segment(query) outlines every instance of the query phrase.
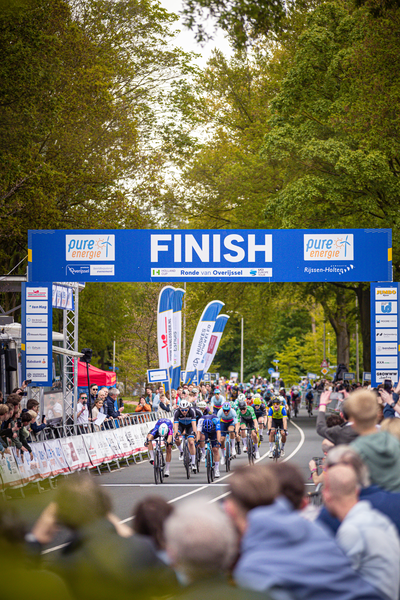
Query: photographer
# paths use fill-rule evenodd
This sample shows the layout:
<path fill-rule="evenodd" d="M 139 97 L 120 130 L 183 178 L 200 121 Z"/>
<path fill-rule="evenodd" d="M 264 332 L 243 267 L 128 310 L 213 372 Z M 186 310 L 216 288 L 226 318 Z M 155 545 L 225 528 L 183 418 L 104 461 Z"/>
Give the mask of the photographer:
<path fill-rule="evenodd" d="M 400 417 L 400 403 L 399 399 L 400 385 L 400 381 L 393 391 L 391 380 L 385 380 L 383 387 L 379 387 L 377 391 L 378 393 L 378 401 L 383 407 L 384 418 L 391 418 Z"/>
<path fill-rule="evenodd" d="M 340 414 L 344 420 L 344 424 L 331 427 L 326 426 L 325 414 L 327 409 L 327 405 L 332 401 L 341 400 L 337 397 L 337 393 L 333 393 L 328 389 L 322 393 L 317 418 L 316 429 L 318 434 L 322 437 L 330 441 L 335 445 L 342 444 L 348 444 L 358 437 L 358 433 L 352 428 L 342 402 L 341 405 Z"/>

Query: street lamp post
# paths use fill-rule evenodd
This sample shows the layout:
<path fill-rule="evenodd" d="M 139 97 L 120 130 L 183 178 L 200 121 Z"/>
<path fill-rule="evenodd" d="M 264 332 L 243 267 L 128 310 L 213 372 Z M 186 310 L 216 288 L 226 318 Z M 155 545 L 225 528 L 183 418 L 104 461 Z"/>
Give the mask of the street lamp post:
<path fill-rule="evenodd" d="M 244 318 L 241 314 L 236 311 L 226 311 L 226 312 L 231 314 L 235 314 L 241 317 L 241 346 L 240 359 L 241 363 L 240 368 L 240 383 L 244 383 L 243 379 L 244 377 Z"/>

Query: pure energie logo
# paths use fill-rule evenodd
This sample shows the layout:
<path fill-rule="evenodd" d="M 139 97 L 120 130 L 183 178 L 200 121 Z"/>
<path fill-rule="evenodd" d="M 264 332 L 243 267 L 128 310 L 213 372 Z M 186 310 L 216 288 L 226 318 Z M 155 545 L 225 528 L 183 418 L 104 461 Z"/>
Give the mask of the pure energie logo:
<path fill-rule="evenodd" d="M 354 260 L 354 238 L 353 234 L 343 233 L 345 234 L 304 234 L 304 260 L 310 261 L 345 260 L 349 261 Z"/>
<path fill-rule="evenodd" d="M 66 235 L 66 261 L 72 260 L 75 261 L 79 260 L 90 261 L 115 261 L 115 235 L 103 234 L 105 235 Z"/>

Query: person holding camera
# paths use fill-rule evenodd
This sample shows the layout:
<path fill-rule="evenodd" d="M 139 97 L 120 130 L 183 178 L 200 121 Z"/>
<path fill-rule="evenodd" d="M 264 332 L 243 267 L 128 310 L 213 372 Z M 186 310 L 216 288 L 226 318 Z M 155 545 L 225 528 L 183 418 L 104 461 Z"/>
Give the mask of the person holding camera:
<path fill-rule="evenodd" d="M 335 445 L 342 444 L 349 444 L 359 436 L 358 432 L 351 426 L 352 424 L 349 420 L 343 402 L 340 402 L 340 414 L 344 421 L 344 423 L 340 425 L 336 425 L 332 427 L 328 427 L 325 418 L 327 407 L 330 402 L 339 400 L 338 396 L 339 394 L 328 389 L 322 393 L 320 400 L 319 408 L 317 417 L 316 428 L 318 434 L 323 438 L 327 439 Z"/>

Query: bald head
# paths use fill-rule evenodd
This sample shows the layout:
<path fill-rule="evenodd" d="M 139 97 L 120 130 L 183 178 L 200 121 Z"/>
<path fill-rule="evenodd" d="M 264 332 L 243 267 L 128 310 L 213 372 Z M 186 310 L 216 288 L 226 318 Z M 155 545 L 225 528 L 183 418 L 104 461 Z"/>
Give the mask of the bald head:
<path fill-rule="evenodd" d="M 330 513 L 341 521 L 345 518 L 348 513 L 358 501 L 360 488 L 355 470 L 350 465 L 338 464 L 327 469 L 324 482 L 323 495 L 324 502 Z"/>

